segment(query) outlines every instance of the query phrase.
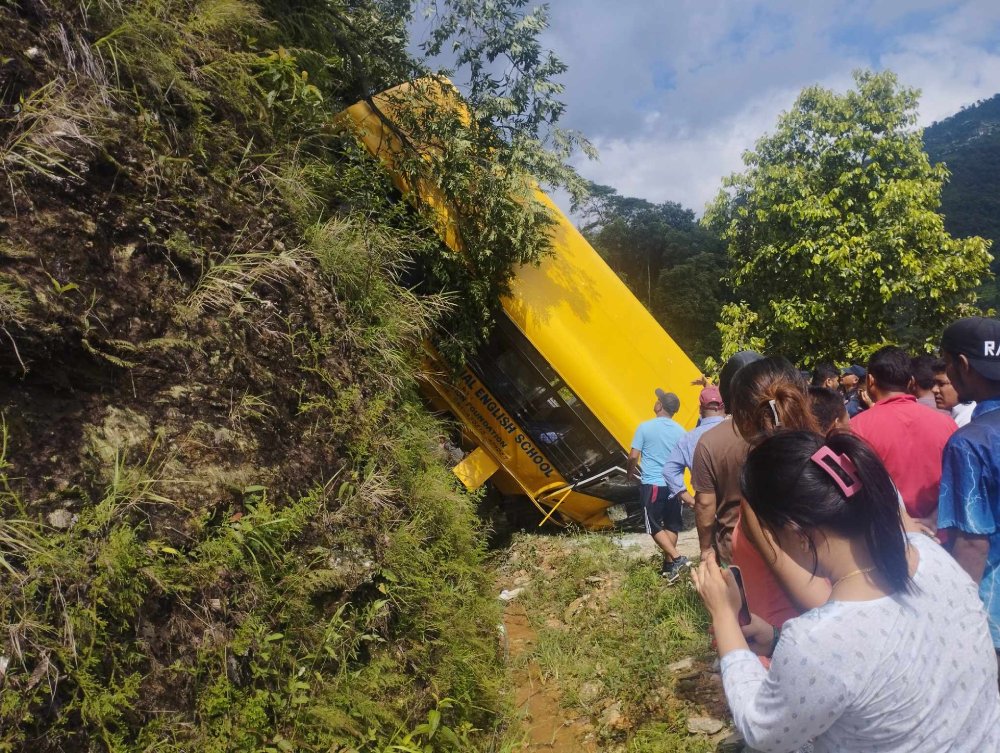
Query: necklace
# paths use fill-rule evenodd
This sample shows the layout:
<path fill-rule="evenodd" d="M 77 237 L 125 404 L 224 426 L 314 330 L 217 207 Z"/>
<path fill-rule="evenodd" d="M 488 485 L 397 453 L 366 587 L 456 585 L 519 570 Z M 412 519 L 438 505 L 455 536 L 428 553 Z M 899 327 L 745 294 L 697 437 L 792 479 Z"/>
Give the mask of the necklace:
<path fill-rule="evenodd" d="M 831 591 L 835 589 L 839 584 L 845 580 L 854 576 L 866 574 L 874 571 L 877 568 L 873 566 L 867 568 L 854 570 L 843 576 L 832 584 Z"/>

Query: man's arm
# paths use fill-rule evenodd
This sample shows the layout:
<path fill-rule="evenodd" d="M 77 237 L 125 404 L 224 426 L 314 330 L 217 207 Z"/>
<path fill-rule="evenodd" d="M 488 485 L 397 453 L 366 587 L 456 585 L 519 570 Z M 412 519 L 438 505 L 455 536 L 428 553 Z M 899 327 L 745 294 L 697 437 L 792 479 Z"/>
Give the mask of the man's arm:
<path fill-rule="evenodd" d="M 691 465 L 692 484 L 695 490 L 694 505 L 696 526 L 697 528 L 702 560 L 712 550 L 717 524 L 716 516 L 717 510 L 717 499 L 714 469 L 705 441 L 701 438 L 696 446 Z M 716 430 L 712 428 L 708 433 Z"/>
<path fill-rule="evenodd" d="M 633 481 L 637 479 L 637 466 L 641 453 L 639 450 L 633 447 L 630 452 L 627 465 L 626 475 L 627 481 Z"/>
<path fill-rule="evenodd" d="M 683 456 L 683 451 L 684 437 L 679 443 L 674 447 L 664 465 L 662 474 L 670 497 L 675 496 L 685 490 L 684 477 L 684 471 L 686 466 Z"/>
<path fill-rule="evenodd" d="M 716 524 L 717 501 L 715 493 L 699 492 L 695 493 L 695 517 L 702 559 L 704 559 L 708 552 L 713 551 L 713 542 Z"/>
<path fill-rule="evenodd" d="M 943 453 L 938 512 L 938 529 L 950 529 L 953 541 L 951 548 L 952 556 L 977 584 L 982 580 L 989 551 L 989 535 L 998 528 L 995 512 L 987 493 L 986 486 L 989 482 L 989 467 L 982 463 L 978 446 L 964 439 L 962 432 L 957 432 L 948 440 Z"/>
<path fill-rule="evenodd" d="M 981 582 L 986 565 L 989 549 L 989 540 L 988 536 L 971 534 L 958 530 L 952 530 L 954 542 L 952 549 L 952 555 L 958 563 L 972 578 L 977 585 Z"/>

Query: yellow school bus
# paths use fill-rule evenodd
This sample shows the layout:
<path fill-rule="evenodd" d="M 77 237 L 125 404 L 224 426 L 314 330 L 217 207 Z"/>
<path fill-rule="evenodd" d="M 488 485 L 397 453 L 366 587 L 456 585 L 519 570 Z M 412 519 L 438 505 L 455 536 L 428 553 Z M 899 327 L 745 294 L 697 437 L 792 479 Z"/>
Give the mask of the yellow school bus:
<path fill-rule="evenodd" d="M 523 495 L 544 513 L 543 520 L 575 521 L 589 528 L 605 528 L 625 521 L 638 505 L 638 488 L 624 479 L 627 456 L 636 425 L 652 416 L 656 387 L 678 394 L 682 405 L 675 419 L 689 429 L 696 425 L 699 370 L 548 197 L 539 191 L 537 197 L 549 207 L 555 220 L 551 240 L 552 252 L 536 265 L 524 265 L 515 271 L 510 294 L 502 301 L 504 313 L 488 343 L 480 350 L 457 380 L 430 358 L 424 380 L 430 400 L 459 419 L 468 453 L 454 471 L 470 489 L 490 481 L 503 495 Z M 404 196 L 415 191 L 440 214 L 439 233 L 447 247 L 460 252 L 454 224 L 448 221 L 450 208 L 430 185 L 409 186 L 392 168 L 401 143 L 383 119 L 400 102 L 400 93 L 417 81 L 375 96 L 374 109 L 365 101 L 346 110 L 351 129 L 390 172 Z"/>

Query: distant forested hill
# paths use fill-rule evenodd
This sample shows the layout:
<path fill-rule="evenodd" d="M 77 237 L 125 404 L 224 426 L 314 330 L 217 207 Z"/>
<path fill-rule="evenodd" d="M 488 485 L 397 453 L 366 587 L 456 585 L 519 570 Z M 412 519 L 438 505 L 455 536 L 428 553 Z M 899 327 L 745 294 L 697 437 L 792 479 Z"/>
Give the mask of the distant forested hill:
<path fill-rule="evenodd" d="M 925 147 L 932 161 L 946 163 L 952 174 L 950 182 L 945 186 L 942 197 L 942 209 L 948 231 L 958 237 L 978 235 L 993 241 L 991 251 L 996 259 L 992 266 L 994 273 L 1000 273 L 1000 93 L 963 110 L 956 114 L 927 128 L 924 133 Z M 995 305 L 1000 297 L 996 291 L 987 296 L 991 305 Z"/>

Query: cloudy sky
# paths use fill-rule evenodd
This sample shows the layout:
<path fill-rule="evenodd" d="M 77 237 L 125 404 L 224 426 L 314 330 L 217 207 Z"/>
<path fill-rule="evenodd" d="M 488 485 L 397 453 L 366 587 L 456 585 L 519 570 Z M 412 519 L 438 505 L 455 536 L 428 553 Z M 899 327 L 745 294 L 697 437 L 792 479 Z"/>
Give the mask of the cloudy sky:
<path fill-rule="evenodd" d="M 550 0 L 551 22 L 544 40 L 570 67 L 563 79 L 568 109 L 562 125 L 583 131 L 600 150 L 599 162 L 579 161 L 578 167 L 587 178 L 615 187 L 621 193 L 655 201 L 674 200 L 699 211 L 718 189 L 721 176 L 741 168 L 740 154 L 769 129 L 804 86 L 817 83 L 842 91 L 851 85 L 851 71 L 860 67 L 894 70 L 905 84 L 922 89 L 920 120 L 924 126 L 951 114 L 964 105 L 1000 92 L 1000 0 L 931 1 L 925 0 L 623 0 Z"/>

